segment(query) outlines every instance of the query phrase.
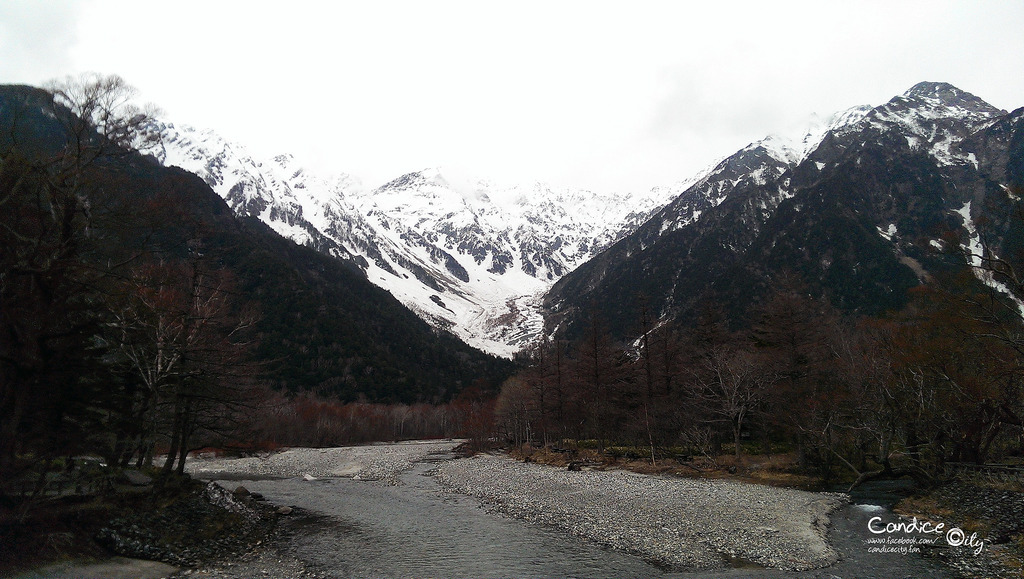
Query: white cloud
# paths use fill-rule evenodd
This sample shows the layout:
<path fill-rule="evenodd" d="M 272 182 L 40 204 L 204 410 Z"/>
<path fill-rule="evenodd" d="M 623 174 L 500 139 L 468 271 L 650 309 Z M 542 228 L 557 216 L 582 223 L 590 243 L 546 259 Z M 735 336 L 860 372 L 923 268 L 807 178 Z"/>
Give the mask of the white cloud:
<path fill-rule="evenodd" d="M 40 1 L 26 0 L 5 0 L 0 7 L 0 82 L 9 83 L 38 84 L 42 80 L 65 75 L 70 67 L 70 50 L 76 39 L 76 25 L 79 14 L 78 4 L 69 0 Z"/>
<path fill-rule="evenodd" d="M 188 1 L 161 3 L 95 0 L 87 2 L 5 4 L 0 10 L 0 42 L 4 80 L 26 82 L 90 70 L 121 75 L 177 121 L 212 128 L 263 153 L 292 152 L 323 167 L 354 173 L 372 185 L 425 166 L 450 165 L 505 179 L 542 180 L 601 189 L 640 189 L 672 182 L 770 132 L 786 132 L 814 113 L 827 114 L 858 104 L 881 102 L 922 80 L 949 81 L 1001 107 L 1024 106 L 1024 36 L 1024 6 L 1019 2 L 716 2 L 697 7 L 688 2 L 518 2 L 438 1 L 266 2 Z"/>

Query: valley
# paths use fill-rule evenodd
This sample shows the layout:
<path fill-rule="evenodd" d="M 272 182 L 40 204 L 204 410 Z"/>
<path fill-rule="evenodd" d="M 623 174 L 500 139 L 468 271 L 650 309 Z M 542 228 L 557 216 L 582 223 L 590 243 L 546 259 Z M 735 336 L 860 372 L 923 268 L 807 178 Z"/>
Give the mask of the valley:
<path fill-rule="evenodd" d="M 594 303 L 618 339 L 626 339 L 637 318 L 636 297 L 643 294 L 663 321 L 691 317 L 696 303 L 722 295 L 736 314 L 763 297 L 773 275 L 784 269 L 804 269 L 815 294 L 827 295 L 845 310 L 872 313 L 902 305 L 905 291 L 952 263 L 928 248 L 941 247 L 942 221 L 950 229 L 967 228 L 998 202 L 986 201 L 1008 184 L 1003 170 L 985 164 L 1003 154 L 978 147 L 1007 147 L 1007 142 L 983 136 L 1018 118 L 946 83 L 921 83 L 881 106 L 860 105 L 827 117 L 813 117 L 801 137 L 788 139 L 773 134 L 674 184 L 642 192 L 603 194 L 531 184 L 501 184 L 443 168 L 422 169 L 372 189 L 348 174 L 314 175 L 289 154 L 260 160 L 212 132 L 160 122 L 161 146 L 154 154 L 163 164 L 180 166 L 202 177 L 238 215 L 258 218 L 285 237 L 359 267 L 369 281 L 385 289 L 432 326 L 453 333 L 474 347 L 508 358 L 546 336 L 578 336 L 589 305 Z M 780 254 L 779 236 L 804 236 L 816 226 L 783 223 L 812 197 L 828 205 L 861 203 L 839 191 L 852 185 L 873 207 L 848 206 L 870 223 L 857 224 L 858 246 L 872 249 L 842 258 L 849 250 L 823 238 L 798 242 L 806 251 L 812 243 L 824 256 L 816 264 L 799 255 Z M 901 166 L 890 184 L 869 182 L 841 185 L 835 179 L 855 178 L 863 154 L 889 156 L 882 163 Z M 821 207 L 799 219 L 830 220 L 848 209 Z M 974 211 L 962 224 L 948 222 L 972 198 Z M 925 207 L 907 197 L 908 188 L 939 201 Z M 868 259 L 872 265 L 855 273 L 848 259 Z M 929 170 L 931 182 L 898 177 Z M 995 243 L 1006 237 L 1006 228 L 984 235 Z M 1006 252 L 1013 247 L 974 247 L 973 251 Z"/>
<path fill-rule="evenodd" d="M 435 168 L 412 171 L 371 189 L 348 175 L 314 176 L 288 155 L 259 160 L 215 135 L 134 114 L 118 117 L 64 91 L 5 85 L 0 92 L 0 199 L 16 217 L 0 227 L 2 311 L 0 482 L 4 533 L 26 540 L 21 523 L 67 501 L 93 501 L 98 486 L 152 485 L 154 498 L 197 491 L 216 502 L 185 508 L 236 510 L 221 487 L 195 488 L 193 477 L 239 481 L 284 507 L 286 539 L 240 563 L 194 571 L 214 577 L 283 572 L 383 576 L 423 574 L 425 568 L 477 575 L 564 575 L 581 566 L 588 576 L 723 572 L 733 576 L 811 576 L 848 563 L 860 577 L 884 575 L 893 562 L 863 545 L 864 521 L 885 508 L 845 504 L 849 496 L 604 468 L 624 457 L 690 468 L 699 456 L 732 477 L 782 454 L 788 461 L 780 473 L 850 492 L 872 481 L 908 479 L 937 495 L 964 482 L 948 466 L 1006 461 L 1010 473 L 1020 463 L 1022 315 L 1024 109 L 1005 112 L 947 83 L 922 82 L 879 106 L 857 107 L 814 123 L 801 140 L 760 139 L 675 186 L 622 194 L 490 182 Z M 971 529 L 1013 564 L 1021 540 L 1019 518 L 1003 522 L 989 508 Z M 568 453 L 590 456 L 559 468 L 532 464 L 531 452 Z M 120 553 L 134 543 L 109 541 L 126 517 L 73 541 L 104 540 Z M 467 437 L 477 456 L 455 459 L 452 442 L 410 442 L 402 439 Z M 934 560 L 899 558 L 908 575 L 946 573 Z M 141 554 L 194 567 L 199 558 L 152 551 L 143 541 Z M 86 87 L 116 93 L 125 86 L 115 76 Z M 1006 483 L 1006 503 L 1019 503 L 1019 481 Z M 353 448 L 342 445 L 379 439 L 401 443 Z M 92 508 L 117 511 L 124 494 Z M 987 498 L 998 483 L 970 481 Z M 246 458 L 195 457 L 227 449 Z M 418 551 L 409 547 L 422 536 L 439 540 Z M 505 552 L 498 536 L 522 539 Z"/>
<path fill-rule="evenodd" d="M 435 168 L 408 173 L 371 190 L 349 175 L 321 176 L 310 174 L 289 154 L 270 159 L 253 159 L 242 145 L 227 142 L 212 132 L 162 123 L 156 128 L 163 138 L 156 156 L 164 165 L 181 167 L 202 177 L 238 215 L 258 218 L 284 237 L 360 267 L 369 281 L 383 288 L 433 326 L 453 333 L 473 346 L 508 358 L 541 336 L 543 324 L 539 303 L 553 282 L 639 226 L 655 210 L 668 201 L 675 188 L 660 189 L 643 194 L 604 195 L 584 190 L 557 189 L 541 184 L 500 184 Z"/>

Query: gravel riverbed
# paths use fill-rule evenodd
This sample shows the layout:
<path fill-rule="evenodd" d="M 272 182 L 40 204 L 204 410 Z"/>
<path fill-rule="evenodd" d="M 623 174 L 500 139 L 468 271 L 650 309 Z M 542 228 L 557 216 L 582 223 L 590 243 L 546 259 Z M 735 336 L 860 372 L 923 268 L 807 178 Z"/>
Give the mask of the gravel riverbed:
<path fill-rule="evenodd" d="M 670 569 L 715 569 L 750 564 L 772 569 L 803 570 L 829 566 L 838 558 L 826 538 L 830 515 L 845 504 L 845 496 L 800 491 L 729 481 L 650 476 L 623 471 L 573 471 L 536 464 L 518 462 L 504 456 L 482 455 L 465 459 L 451 459 L 438 461 L 432 473 L 445 492 L 471 495 L 491 510 L 534 524 L 540 524 L 604 546 L 631 553 Z M 458 443 L 454 441 L 431 441 L 326 449 L 292 449 L 262 456 L 237 459 L 199 458 L 188 465 L 191 474 L 207 479 L 303 478 L 307 480 L 336 477 L 372 480 L 385 485 L 399 485 L 399 475 L 430 456 L 450 453 Z"/>
<path fill-rule="evenodd" d="M 826 540 L 829 515 L 846 503 L 844 496 L 809 492 L 722 480 L 702 480 L 652 476 L 623 471 L 570 471 L 537 464 L 517 462 L 503 456 L 483 455 L 439 464 L 435 476 L 448 490 L 475 496 L 502 513 L 532 522 L 551 526 L 610 547 L 630 552 L 668 567 L 690 569 L 712 569 L 747 562 L 774 569 L 805 570 L 834 564 L 838 556 Z"/>
<path fill-rule="evenodd" d="M 982 558 L 955 553 L 943 544 L 908 553 L 893 551 L 907 540 L 899 532 L 879 536 L 870 531 L 869 519 L 885 524 L 899 519 L 882 501 L 861 492 L 852 503 L 845 494 L 814 493 L 729 481 L 644 475 L 618 470 L 570 471 L 562 468 L 514 461 L 503 455 L 455 456 L 459 441 L 428 441 L 329 449 L 293 449 L 249 458 L 200 457 L 187 465 L 192 475 L 210 481 L 196 501 L 176 504 L 153 516 L 141 512 L 107 524 L 120 545 L 142 545 L 144 551 L 118 549 L 119 554 L 151 557 L 159 534 L 181 535 L 167 555 L 155 557 L 184 566 L 172 576 L 200 579 L 305 578 L 317 579 L 421 577 L 495 578 L 690 579 L 901 579 L 921 577 L 1014 576 L 975 571 L 988 568 Z M 226 529 L 208 536 L 196 531 L 190 520 L 210 509 L 224 511 L 214 521 L 238 520 L 240 544 L 230 543 Z M 1004 492 L 974 502 L 1016 514 L 1018 504 Z M 45 577 L 89 577 L 93 567 L 79 565 Z M 271 522 L 270 533 L 247 533 L 258 520 Z M 1000 537 L 986 537 L 985 554 L 998 552 Z M 1011 513 L 1003 530 L 1005 535 L 1019 530 Z M 130 561 L 130 577 L 146 562 Z M 105 567 L 100 575 L 116 577 Z M 248 491 L 226 492 L 243 485 Z"/>
<path fill-rule="evenodd" d="M 217 479 L 222 480 L 301 477 L 312 478 L 348 477 L 358 480 L 381 481 L 386 484 L 397 485 L 397 476 L 431 454 L 450 452 L 462 441 L 409 441 L 400 443 L 318 449 L 308 448 L 296 448 L 244 458 L 219 458 L 211 456 L 201 456 L 188 462 L 186 468 L 191 475 L 208 480 Z"/>

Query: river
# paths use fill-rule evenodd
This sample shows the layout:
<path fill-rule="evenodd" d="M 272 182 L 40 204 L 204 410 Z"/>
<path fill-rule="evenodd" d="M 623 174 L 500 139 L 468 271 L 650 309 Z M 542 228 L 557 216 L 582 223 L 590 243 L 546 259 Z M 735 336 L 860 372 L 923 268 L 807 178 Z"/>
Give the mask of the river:
<path fill-rule="evenodd" d="M 450 455 L 433 455 L 400 475 L 397 486 L 334 476 L 310 481 L 299 477 L 282 479 L 238 480 L 222 483 L 232 489 L 240 483 L 275 504 L 293 506 L 297 510 L 283 521 L 279 554 L 295 560 L 319 576 L 332 578 L 417 577 L 476 578 L 530 577 L 535 578 L 629 578 L 652 577 L 701 579 L 714 577 L 745 578 L 759 577 L 897 579 L 904 577 L 953 577 L 952 573 L 934 560 L 915 554 L 870 552 L 868 520 L 879 515 L 885 522 L 896 519 L 886 507 L 887 498 L 860 497 L 834 514 L 827 538 L 840 555 L 837 564 L 821 569 L 797 572 L 764 569 L 734 560 L 732 568 L 712 571 L 672 571 L 661 568 L 637 556 L 605 548 L 553 528 L 528 523 L 493 512 L 475 498 L 444 491 L 430 472 L 437 462 L 454 458 Z M 194 575 L 198 577 L 232 577 L 228 569 L 217 569 Z M 271 567 L 258 572 L 273 575 L 283 571 Z M 273 567 L 273 556 L 259 564 Z M 243 573 L 254 573 L 258 570 L 248 566 Z"/>

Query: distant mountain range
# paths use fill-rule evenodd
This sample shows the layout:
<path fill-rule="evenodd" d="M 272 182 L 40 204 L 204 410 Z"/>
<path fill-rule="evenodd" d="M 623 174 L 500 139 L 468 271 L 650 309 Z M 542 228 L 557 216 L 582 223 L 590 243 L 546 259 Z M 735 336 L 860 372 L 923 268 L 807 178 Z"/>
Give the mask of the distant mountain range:
<path fill-rule="evenodd" d="M 1012 188 L 1020 185 L 1020 119 L 948 84 L 924 82 L 880 106 L 858 106 L 826 118 L 814 118 L 804 136 L 792 141 L 774 136 L 755 142 L 686 180 L 640 194 L 599 194 L 585 190 L 557 189 L 541 184 L 500 186 L 485 180 L 463 178 L 438 168 L 409 173 L 371 191 L 349 175 L 315 176 L 287 155 L 261 160 L 210 132 L 164 123 L 164 147 L 158 159 L 200 175 L 239 216 L 257 218 L 287 238 L 357 266 L 369 281 L 385 289 L 434 327 L 449 330 L 474 347 L 509 357 L 545 331 L 577 336 L 589 310 L 597 309 L 616 335 L 625 339 L 635 328 L 639 296 L 663 319 L 685 319 L 703 299 L 724 302 L 739 318 L 770 289 L 781 270 L 795 271 L 816 291 L 847 311 L 876 313 L 903 305 L 907 290 L 938 273 L 964 264 L 940 249 L 944 233 L 960 231 L 979 249 L 980 238 L 992 240 L 994 252 L 1016 251 L 1018 240 L 992 212 L 1005 211 Z"/>
<path fill-rule="evenodd" d="M 771 136 L 748 146 L 685 181 L 641 194 L 601 194 L 535 184 L 502 186 L 433 169 L 409 173 L 371 191 L 347 175 L 313 176 L 288 155 L 260 161 L 212 133 L 162 123 L 163 147 L 155 157 L 121 156 L 104 164 L 121 195 L 167 201 L 166 231 L 156 233 L 171 254 L 186 254 L 196 235 L 236 278 L 241 293 L 262 310 L 257 353 L 271 383 L 282 389 L 310 389 L 348 399 L 411 401 L 446 399 L 474 382 L 491 388 L 511 371 L 511 365 L 464 344 L 508 357 L 541 335 L 578 338 L 595 317 L 618 339 L 630 340 L 639 332 L 641 303 L 656 323 L 689 323 L 702 302 L 719 302 L 739 324 L 784 276 L 795 275 L 812 292 L 849 313 L 877 314 L 904 306 L 910 289 L 929 283 L 941 283 L 981 262 L 981 256 L 1020 260 L 1024 254 L 1021 197 L 1024 193 L 1024 108 L 1008 114 L 947 83 L 921 83 L 879 107 L 857 107 L 814 122 L 803 138 L 790 141 Z M 0 87 L 0 143 L 6 152 L 60 150 L 63 130 L 46 92 L 22 85 Z M 1000 278 L 975 270 L 973 285 L 998 289 L 1024 313 L 1024 296 L 1012 296 Z M 191 233 L 175 222 L 182 213 L 189 215 Z"/>
<path fill-rule="evenodd" d="M 721 162 L 639 228 L 558 281 L 544 299 L 549 327 L 578 336 L 595 309 L 618 337 L 627 337 L 638 329 L 640 299 L 661 320 L 691 320 L 702 301 L 718 302 L 737 320 L 770 291 L 781 272 L 794 272 L 811 291 L 847 312 L 876 314 L 905 305 L 908 289 L 966 265 L 963 249 L 1005 257 L 1023 256 L 1021 223 L 1009 219 L 1024 183 L 1024 109 L 1008 114 L 949 84 L 923 82 L 879 107 L 858 107 L 832 117 L 795 148 L 771 138 L 754 143 Z M 978 282 L 998 285 L 998 281 L 979 273 Z M 951 237 L 963 239 L 963 248 L 949 247 Z"/>
<path fill-rule="evenodd" d="M 485 180 L 467 178 L 434 168 L 405 174 L 371 191 L 349 175 L 313 176 L 288 155 L 256 160 L 241 145 L 229 143 L 214 133 L 166 123 L 159 128 L 165 139 L 157 157 L 167 166 L 179 166 L 203 178 L 239 216 L 256 217 L 287 238 L 358 266 L 372 283 L 384 288 L 433 326 L 451 331 L 471 345 L 507 357 L 538 336 L 544 323 L 539 312 L 542 295 L 558 279 L 634 229 L 674 196 L 674 189 L 658 189 L 642 194 L 600 194 L 585 190 L 559 189 L 540 184 L 501 186 Z"/>

